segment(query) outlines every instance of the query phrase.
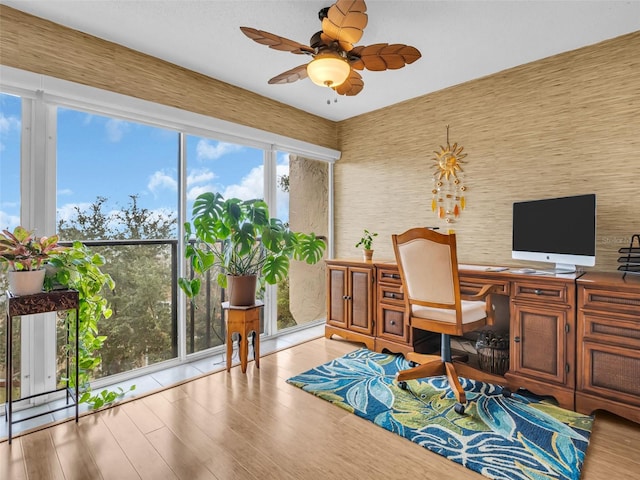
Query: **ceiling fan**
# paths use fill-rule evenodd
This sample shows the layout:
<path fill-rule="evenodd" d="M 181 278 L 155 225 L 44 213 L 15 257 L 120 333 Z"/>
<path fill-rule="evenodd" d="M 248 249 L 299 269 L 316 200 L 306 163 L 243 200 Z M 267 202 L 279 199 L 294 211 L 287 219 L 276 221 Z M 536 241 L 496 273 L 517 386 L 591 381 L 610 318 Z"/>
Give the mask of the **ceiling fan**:
<path fill-rule="evenodd" d="M 268 84 L 286 84 L 308 77 L 316 84 L 334 89 L 339 95 L 355 96 L 362 91 L 364 84 L 362 77 L 356 70 L 383 71 L 389 69 L 398 69 L 419 59 L 422 55 L 415 47 L 399 44 L 380 43 L 367 46 L 353 46 L 361 38 L 368 21 L 365 0 L 337 0 L 332 6 L 321 9 L 318 14 L 322 24 L 322 30 L 314 34 L 310 40 L 310 46 L 267 32 L 249 27 L 240 27 L 241 31 L 252 40 L 276 50 L 286 51 L 296 54 L 304 54 L 313 57 L 312 61 L 282 73 L 270 79 Z"/>

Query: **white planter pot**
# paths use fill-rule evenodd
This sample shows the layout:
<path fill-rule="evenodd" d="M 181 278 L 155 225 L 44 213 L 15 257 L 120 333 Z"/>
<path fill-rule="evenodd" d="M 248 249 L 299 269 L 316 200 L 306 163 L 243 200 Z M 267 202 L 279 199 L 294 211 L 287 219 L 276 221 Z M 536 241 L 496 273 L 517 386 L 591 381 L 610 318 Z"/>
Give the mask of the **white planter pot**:
<path fill-rule="evenodd" d="M 40 270 L 26 271 L 11 271 L 7 272 L 9 285 L 9 290 L 12 294 L 17 296 L 34 294 L 42 292 L 45 275 L 45 269 L 38 269 Z"/>

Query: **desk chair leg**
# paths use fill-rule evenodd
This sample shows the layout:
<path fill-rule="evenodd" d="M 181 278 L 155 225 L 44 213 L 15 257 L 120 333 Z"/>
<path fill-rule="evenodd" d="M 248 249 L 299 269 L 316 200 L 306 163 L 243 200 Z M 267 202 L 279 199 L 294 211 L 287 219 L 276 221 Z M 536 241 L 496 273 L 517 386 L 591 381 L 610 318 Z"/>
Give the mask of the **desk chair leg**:
<path fill-rule="evenodd" d="M 464 405 L 466 402 L 466 396 L 462 386 L 461 385 L 453 364 L 449 362 L 445 363 L 446 372 L 449 383 L 458 402 L 462 407 L 462 411 L 464 411 Z M 458 411 L 457 407 L 455 411 Z"/>
<path fill-rule="evenodd" d="M 458 414 L 463 414 L 465 409 L 466 397 L 463 387 L 461 385 L 454 366 L 452 362 L 451 347 L 450 335 L 446 334 L 441 334 L 441 350 L 442 362 L 444 363 L 449 384 L 456 398 L 457 402 L 454 408 Z"/>

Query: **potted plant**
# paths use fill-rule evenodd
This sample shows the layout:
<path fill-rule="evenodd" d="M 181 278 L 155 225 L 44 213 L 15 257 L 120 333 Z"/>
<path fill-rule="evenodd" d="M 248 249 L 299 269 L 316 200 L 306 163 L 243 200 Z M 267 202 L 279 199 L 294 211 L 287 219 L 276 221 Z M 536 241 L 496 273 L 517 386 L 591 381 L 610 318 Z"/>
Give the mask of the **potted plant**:
<path fill-rule="evenodd" d="M 79 298 L 79 318 L 68 314 L 69 330 L 75 336 L 75 322 L 79 321 L 79 378 L 72 374 L 68 379 L 70 388 L 79 390 L 80 395 L 79 403 L 87 403 L 93 410 L 109 405 L 121 398 L 129 391 L 135 390 L 135 384 L 126 391 L 119 386 L 115 391 L 108 388 L 95 392 L 92 388 L 90 381 L 102 363 L 100 351 L 108 337 L 99 334 L 99 321 L 110 319 L 113 313 L 105 295 L 107 291 L 114 290 L 115 284 L 111 276 L 100 269 L 105 263 L 105 258 L 101 255 L 93 252 L 79 241 L 74 241 L 70 247 L 52 257 L 47 265 L 47 274 L 45 278 L 45 289 L 49 290 L 61 288 L 77 290 Z"/>
<path fill-rule="evenodd" d="M 65 250 L 65 247 L 58 246 L 58 235 L 39 237 L 35 236 L 33 231 L 29 231 L 21 226 L 17 226 L 13 231 L 3 230 L 0 234 L 0 262 L 7 272 L 9 289 L 13 295 L 28 295 L 38 293 L 42 291 L 45 273 L 43 265 L 52 256 Z"/>
<path fill-rule="evenodd" d="M 230 305 L 239 306 L 253 305 L 255 301 L 256 284 L 275 284 L 285 279 L 288 274 L 291 259 L 304 261 L 310 264 L 316 263 L 321 259 L 326 247 L 325 243 L 313 233 L 307 234 L 293 231 L 278 218 L 270 218 L 267 204 L 260 199 L 244 200 L 236 198 L 224 199 L 220 193 L 205 192 L 194 201 L 192 223 L 185 223 L 186 256 L 196 273 L 200 275 L 215 267 L 219 269 L 215 280 L 222 287 L 228 289 Z M 200 279 L 179 278 L 179 285 L 188 297 L 192 298 L 200 292 Z"/>
<path fill-rule="evenodd" d="M 365 261 L 371 261 L 373 254 L 372 245 L 374 237 L 376 237 L 379 233 L 370 232 L 366 229 L 364 229 L 364 234 L 355 246 L 363 248 L 363 256 Z"/>

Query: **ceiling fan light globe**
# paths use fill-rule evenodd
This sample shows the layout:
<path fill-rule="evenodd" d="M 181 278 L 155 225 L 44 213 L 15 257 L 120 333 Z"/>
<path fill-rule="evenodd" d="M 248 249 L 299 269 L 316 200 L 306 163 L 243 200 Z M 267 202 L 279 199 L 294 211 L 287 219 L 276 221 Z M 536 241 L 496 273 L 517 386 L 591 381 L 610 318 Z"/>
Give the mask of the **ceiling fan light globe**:
<path fill-rule="evenodd" d="M 310 79 L 316 84 L 320 86 L 325 86 L 334 88 L 344 83 L 350 74 L 351 68 L 346 60 L 338 54 L 318 54 L 307 66 L 307 73 Z"/>

